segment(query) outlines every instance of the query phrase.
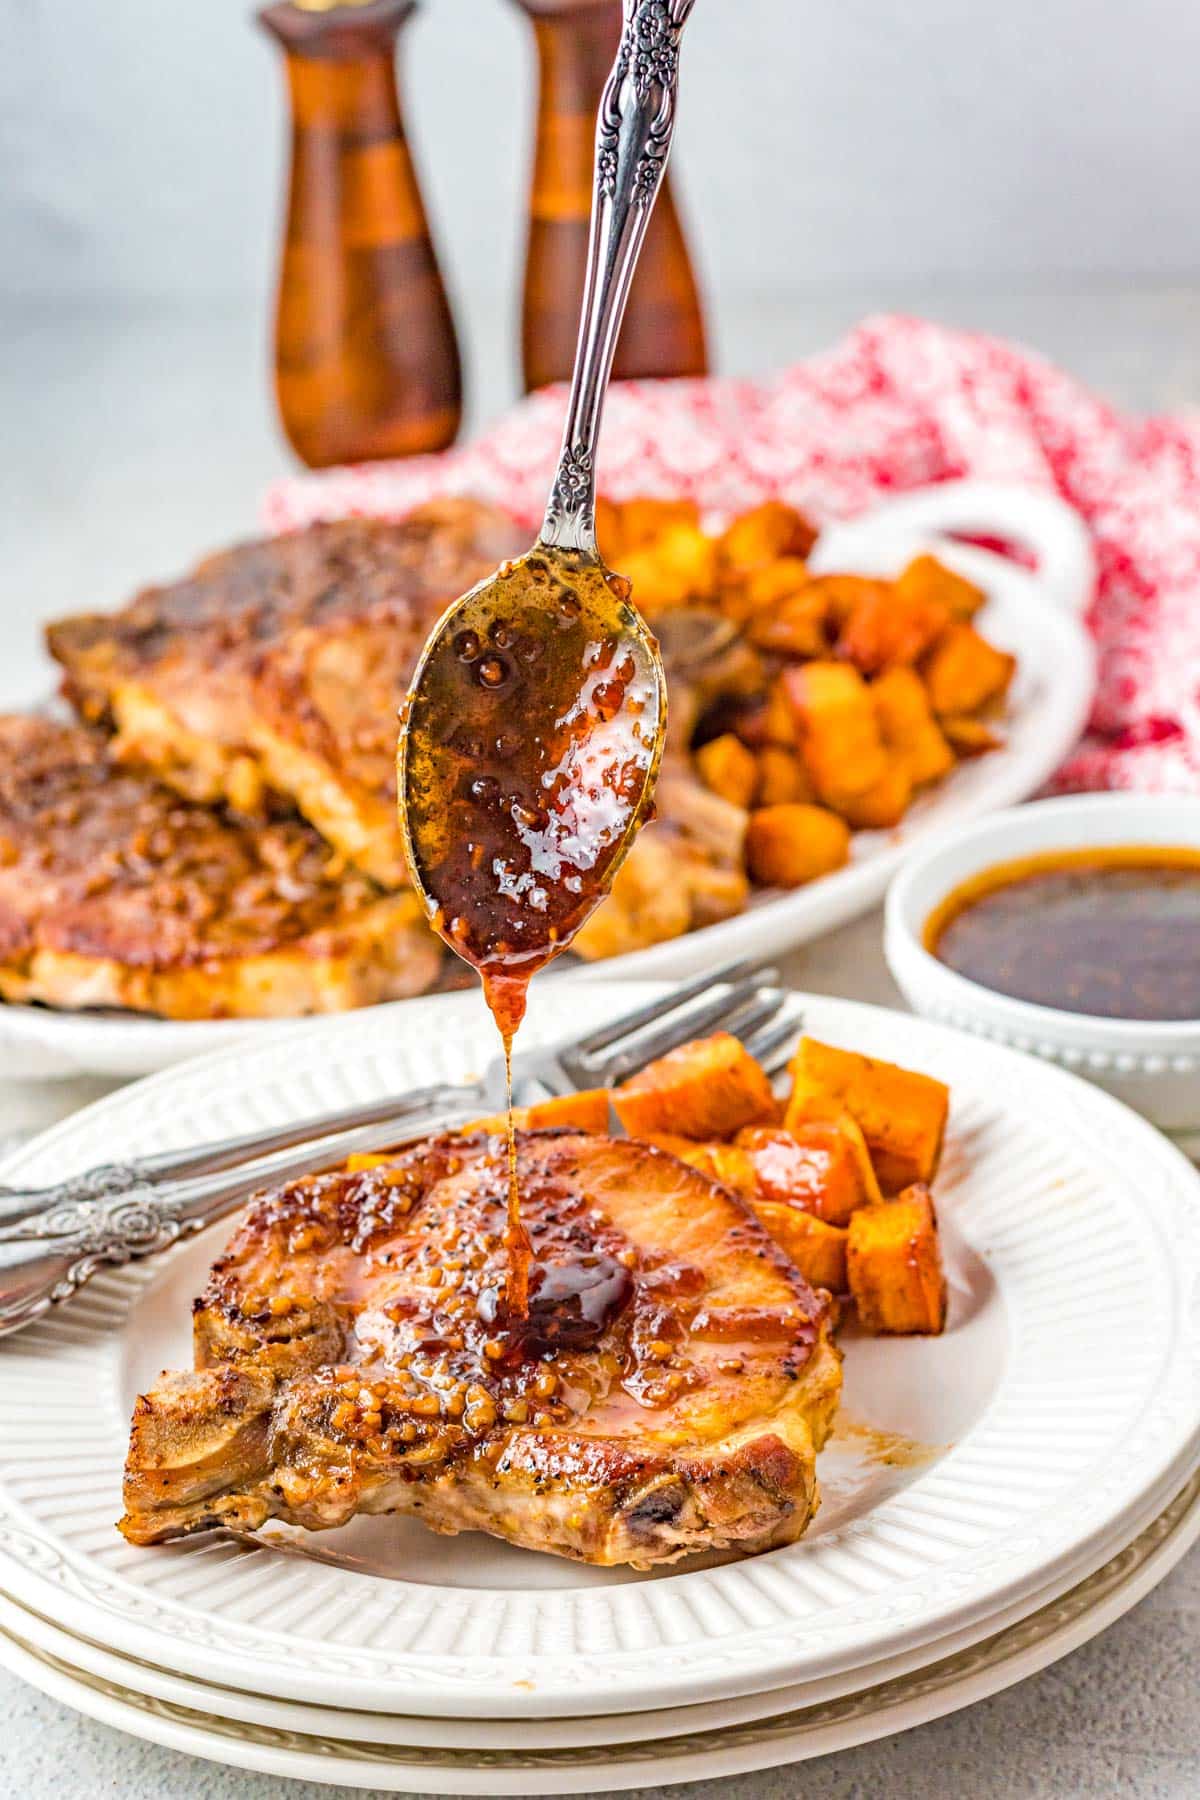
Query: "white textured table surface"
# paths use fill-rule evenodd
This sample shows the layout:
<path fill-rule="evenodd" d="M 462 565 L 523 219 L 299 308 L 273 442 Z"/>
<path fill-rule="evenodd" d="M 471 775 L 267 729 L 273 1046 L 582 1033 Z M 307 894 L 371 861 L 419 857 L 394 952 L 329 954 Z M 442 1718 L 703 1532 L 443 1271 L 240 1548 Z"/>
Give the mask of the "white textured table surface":
<path fill-rule="evenodd" d="M 62 610 L 115 604 L 137 585 L 178 572 L 201 551 L 252 529 L 261 485 L 287 466 L 269 415 L 260 333 L 242 317 L 67 317 L 28 309 L 0 320 L 7 356 L 3 563 L 0 567 L 0 707 L 21 705 L 50 682 L 37 642 L 37 623 Z M 1148 1599 L 1106 1633 L 1045 1673 L 964 1713 L 896 1738 L 791 1769 L 662 1791 L 709 1800 L 789 1800 L 800 1791 L 829 1800 L 1009 1800 L 1009 1796 L 1191 1800 L 1200 1793 L 1200 1551 L 1194 1551 Z M 1200 292 L 1175 288 L 1133 293 L 891 294 L 886 303 L 1019 337 L 1047 351 L 1125 406 L 1151 408 L 1200 403 Z M 246 1774 L 159 1749 L 83 1719 L 0 1671 L 0 1800 L 267 1800 L 268 1796 L 320 1797 L 351 1792 Z M 840 298 L 736 308 L 721 322 L 727 368 L 770 368 L 827 342 L 883 297 L 850 293 Z M 900 1004 L 882 962 L 875 916 L 796 954 L 787 971 L 796 985 L 894 1005 Z M 45 1124 L 104 1092 L 104 1083 L 17 1085 L 0 1069 L 0 1134 Z M 474 415 L 486 419 L 506 401 L 500 319 L 476 366 L 502 372 L 480 385 Z"/>

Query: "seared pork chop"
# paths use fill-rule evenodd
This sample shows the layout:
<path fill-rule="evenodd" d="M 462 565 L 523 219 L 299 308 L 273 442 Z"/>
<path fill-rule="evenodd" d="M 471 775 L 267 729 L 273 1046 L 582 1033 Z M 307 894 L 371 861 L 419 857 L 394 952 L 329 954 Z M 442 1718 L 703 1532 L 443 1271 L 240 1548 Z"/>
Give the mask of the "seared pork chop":
<path fill-rule="evenodd" d="M 507 1171 L 504 1139 L 483 1133 L 428 1140 L 369 1172 L 308 1178 L 256 1199 L 195 1305 L 195 1373 L 168 1373 L 136 1402 L 125 1482 L 124 1535 L 142 1545 L 221 1525 L 255 1529 L 274 1516 L 311 1529 L 339 1526 L 356 1513 L 410 1512 L 441 1533 L 482 1529 L 516 1544 L 597 1563 L 648 1566 L 704 1549 L 764 1549 L 799 1537 L 818 1503 L 814 1463 L 839 1399 L 840 1363 L 829 1336 L 829 1297 L 811 1290 L 733 1194 L 668 1154 L 637 1143 L 566 1132 L 518 1133 L 522 1215 L 534 1247 L 528 1320 L 506 1327 L 503 1303 Z"/>
<path fill-rule="evenodd" d="M 65 669 L 64 692 L 88 721 L 114 724 L 119 757 L 153 770 L 193 800 L 229 802 L 246 813 L 285 796 L 343 856 L 388 887 L 404 884 L 394 771 L 398 708 L 428 630 L 448 604 L 525 541 L 506 515 L 473 500 L 431 502 L 401 522 L 348 519 L 241 546 L 211 557 L 173 585 L 147 589 L 117 614 L 84 614 L 50 626 L 48 648 Z"/>
<path fill-rule="evenodd" d="M 413 895 L 384 893 L 362 875 L 337 873 L 329 850 L 307 825 L 291 819 L 252 825 L 186 801 L 158 781 L 113 764 L 101 734 L 40 717 L 0 716 L 0 997 L 65 1007 L 116 1006 L 180 1018 L 299 1015 L 396 998 L 425 990 L 435 980 L 441 953 Z"/>

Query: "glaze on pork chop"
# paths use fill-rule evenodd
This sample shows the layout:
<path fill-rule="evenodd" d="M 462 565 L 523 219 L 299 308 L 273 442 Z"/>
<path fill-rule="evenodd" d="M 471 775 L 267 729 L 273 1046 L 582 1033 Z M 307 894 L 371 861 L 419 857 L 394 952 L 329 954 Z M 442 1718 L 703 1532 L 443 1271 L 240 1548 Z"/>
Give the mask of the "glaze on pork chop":
<path fill-rule="evenodd" d="M 534 1247 L 529 1321 L 518 1332 L 501 1325 L 507 1173 L 504 1139 L 485 1134 L 430 1139 L 369 1172 L 308 1178 L 256 1199 L 195 1305 L 195 1373 L 168 1373 L 136 1403 L 125 1482 L 125 1537 L 144 1545 L 219 1525 L 254 1529 L 273 1516 L 313 1529 L 340 1525 L 356 1513 L 410 1512 L 441 1533 L 481 1529 L 513 1543 L 601 1564 L 653 1565 L 702 1549 L 762 1549 L 798 1538 L 817 1506 L 815 1459 L 836 1408 L 841 1378 L 825 1294 L 813 1292 L 733 1194 L 667 1153 L 633 1142 L 562 1132 L 518 1133 L 522 1214 Z"/>

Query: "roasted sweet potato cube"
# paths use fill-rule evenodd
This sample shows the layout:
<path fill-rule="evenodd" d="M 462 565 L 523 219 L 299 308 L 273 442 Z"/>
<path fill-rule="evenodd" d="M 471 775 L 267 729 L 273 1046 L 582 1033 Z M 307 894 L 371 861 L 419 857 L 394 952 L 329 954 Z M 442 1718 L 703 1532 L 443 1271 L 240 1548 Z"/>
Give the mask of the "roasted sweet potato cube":
<path fill-rule="evenodd" d="M 707 1173 L 713 1173 L 715 1166 L 708 1163 L 707 1156 L 709 1151 L 728 1147 L 723 1145 L 705 1143 L 670 1132 L 644 1132 L 640 1140 L 672 1155 Z"/>
<path fill-rule="evenodd" d="M 845 1292 L 847 1287 L 847 1231 L 793 1207 L 750 1196 L 751 1209 L 772 1238 L 788 1256 L 811 1286 L 835 1293 Z"/>
<path fill-rule="evenodd" d="M 887 671 L 872 684 L 870 689 L 884 743 L 892 757 L 906 769 L 912 787 L 918 788 L 943 777 L 954 766 L 954 754 L 931 709 L 924 683 L 911 667 L 895 667 Z"/>
<path fill-rule="evenodd" d="M 848 859 L 850 834 L 844 821 L 826 808 L 797 801 L 760 808 L 751 813 L 745 840 L 746 865 L 753 881 L 766 886 L 796 887 L 843 866 Z"/>
<path fill-rule="evenodd" d="M 602 1136 L 607 1133 L 609 1125 L 609 1093 L 607 1089 L 583 1090 L 534 1103 L 523 1109 L 526 1129 L 569 1128 Z"/>
<path fill-rule="evenodd" d="M 766 1073 L 733 1034 L 721 1032 L 682 1046 L 655 1061 L 611 1093 L 612 1104 L 627 1132 L 634 1137 L 667 1133 L 699 1140 L 722 1139 L 749 1124 L 775 1122 L 779 1109 Z"/>
<path fill-rule="evenodd" d="M 739 624 L 747 624 L 758 614 L 805 590 L 809 584 L 807 566 L 801 557 L 786 556 L 746 569 L 719 568 L 719 603 L 723 612 Z"/>
<path fill-rule="evenodd" d="M 635 603 L 644 614 L 650 615 L 686 605 L 690 598 L 690 585 L 673 570 L 660 562 L 653 544 L 622 552 L 619 573 L 629 581 Z"/>
<path fill-rule="evenodd" d="M 571 1128 L 598 1135 L 606 1135 L 609 1127 L 609 1094 L 607 1089 L 593 1089 L 554 1097 L 523 1107 L 514 1108 L 514 1125 L 519 1129 Z M 498 1113 L 472 1122 L 463 1130 L 496 1132 L 506 1130 L 506 1114 Z"/>
<path fill-rule="evenodd" d="M 886 599 L 892 592 L 893 583 L 878 578 L 852 574 L 833 573 L 813 577 L 812 583 L 821 593 L 830 625 L 840 629 L 856 608 L 872 598 Z"/>
<path fill-rule="evenodd" d="M 839 812 L 846 800 L 874 788 L 888 772 L 888 759 L 869 689 L 856 669 L 844 663 L 818 661 L 784 670 L 779 681 L 791 709 L 802 757 L 820 800 Z"/>
<path fill-rule="evenodd" d="M 632 550 L 662 538 L 672 527 L 683 526 L 698 530 L 701 522 L 697 502 L 685 498 L 667 499 L 651 497 L 635 497 L 619 504 L 619 525 L 622 548 Z"/>
<path fill-rule="evenodd" d="M 902 598 L 895 586 L 882 585 L 861 598 L 852 608 L 842 627 L 837 646 L 838 654 L 854 664 L 865 674 L 874 674 L 888 667 L 913 664 L 931 646 L 949 622 L 950 616 L 946 608 L 934 601 Z"/>
<path fill-rule="evenodd" d="M 746 599 L 748 616 L 752 616 L 766 608 L 774 607 L 787 598 L 806 591 L 810 584 L 807 565 L 802 557 L 786 555 L 752 568 L 746 572 L 742 587 Z"/>
<path fill-rule="evenodd" d="M 940 1082 L 924 1074 L 803 1037 L 789 1067 L 792 1085 L 784 1116 L 785 1127 L 793 1131 L 812 1118 L 828 1118 L 833 1111 L 848 1111 L 860 1125 L 882 1192 L 891 1195 L 914 1182 L 931 1180 L 938 1165 L 949 1104 L 949 1090 Z"/>
<path fill-rule="evenodd" d="M 925 1184 L 915 1184 L 890 1201 L 855 1212 L 848 1225 L 847 1278 L 861 1325 L 868 1331 L 892 1334 L 938 1334 L 944 1329 L 946 1316 L 946 1288 L 935 1213 L 929 1191 Z"/>
<path fill-rule="evenodd" d="M 839 811 L 848 824 L 855 829 L 891 829 L 902 819 L 912 797 L 912 782 L 906 767 L 899 761 L 892 761 L 875 785 L 860 793 L 848 795 L 841 802 Z"/>
<path fill-rule="evenodd" d="M 923 554 L 913 559 L 896 580 L 897 591 L 903 600 L 924 603 L 933 602 L 944 608 L 951 617 L 969 621 L 984 603 L 986 597 L 983 591 L 968 580 L 952 571 L 931 554 Z"/>
<path fill-rule="evenodd" d="M 669 526 L 652 544 L 653 553 L 661 565 L 674 572 L 693 598 L 714 599 L 717 585 L 717 560 L 716 543 L 694 523 L 677 522 Z"/>
<path fill-rule="evenodd" d="M 783 657 L 801 659 L 822 657 L 828 653 L 828 641 L 825 630 L 825 607 L 819 592 L 805 589 L 780 598 L 776 603 L 754 613 L 744 625 L 746 637 L 755 648 Z"/>
<path fill-rule="evenodd" d="M 678 523 L 652 541 L 640 544 L 623 552 L 620 561 L 620 572 L 631 584 L 635 599 L 642 610 L 650 613 L 672 609 L 694 600 L 711 598 L 716 588 L 716 556 L 714 543 L 694 526 Z"/>
<path fill-rule="evenodd" d="M 797 743 L 796 725 L 792 710 L 780 681 L 776 680 L 769 687 L 761 706 L 754 715 L 752 735 L 756 743 L 773 745 L 794 751 Z"/>
<path fill-rule="evenodd" d="M 755 1175 L 753 1161 L 748 1153 L 726 1143 L 689 1143 L 680 1139 L 680 1147 L 674 1151 L 681 1159 L 746 1199 L 752 1198 L 755 1191 Z"/>
<path fill-rule="evenodd" d="M 775 1140 L 782 1135 L 767 1128 L 754 1128 L 739 1134 L 738 1143 L 680 1144 L 674 1151 L 685 1161 L 739 1195 L 812 1285 L 823 1287 L 834 1293 L 846 1291 L 846 1230 L 786 1198 L 776 1197 L 788 1187 L 773 1179 L 770 1162 Z M 766 1142 L 763 1149 L 745 1149 L 742 1141 L 760 1137 Z"/>
<path fill-rule="evenodd" d="M 921 670 L 934 712 L 938 715 L 972 713 L 1005 694 L 1015 669 L 1015 658 L 992 645 L 967 622 L 954 622 L 944 631 L 923 660 Z"/>
<path fill-rule="evenodd" d="M 699 777 L 710 790 L 740 807 L 749 808 L 754 801 L 759 779 L 759 766 L 754 754 L 733 733 L 725 733 L 704 744 L 693 753 L 693 760 Z"/>
<path fill-rule="evenodd" d="M 816 796 L 805 766 L 799 757 L 791 751 L 775 744 L 767 743 L 757 753 L 757 803 L 761 807 L 801 802 L 811 802 Z"/>
<path fill-rule="evenodd" d="M 754 1169 L 754 1187 L 760 1198 L 781 1206 L 794 1206 L 831 1225 L 844 1225 L 852 1212 L 880 1200 L 879 1186 L 860 1130 L 848 1113 L 833 1119 L 809 1119 L 792 1131 L 769 1125 L 750 1125 L 738 1133 L 733 1146 L 751 1159 Z"/>
<path fill-rule="evenodd" d="M 817 529 L 803 514 L 783 502 L 770 500 L 735 518 L 718 539 L 720 563 L 727 570 L 747 570 L 785 556 L 806 557 L 817 539 Z"/>
<path fill-rule="evenodd" d="M 939 719 L 939 726 L 947 742 L 956 756 L 964 760 L 990 752 L 1003 744 L 1003 737 L 985 721 L 971 716 L 948 714 Z"/>

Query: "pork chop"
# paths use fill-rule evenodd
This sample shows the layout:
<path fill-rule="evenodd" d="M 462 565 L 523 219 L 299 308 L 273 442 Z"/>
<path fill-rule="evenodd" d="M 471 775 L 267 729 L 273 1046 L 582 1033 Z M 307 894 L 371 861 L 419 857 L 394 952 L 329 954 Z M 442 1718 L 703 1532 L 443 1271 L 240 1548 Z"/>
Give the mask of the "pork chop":
<path fill-rule="evenodd" d="M 447 499 L 422 507 L 400 522 L 354 518 L 242 545 L 209 558 L 181 581 L 141 592 L 119 613 L 79 615 L 49 626 L 48 646 L 65 671 L 64 693 L 88 721 L 114 725 L 117 756 L 157 773 L 192 800 L 225 801 L 248 813 L 283 795 L 344 857 L 390 888 L 404 883 L 394 772 L 397 709 L 428 631 L 447 604 L 525 542 L 507 515 L 470 499 Z"/>
<path fill-rule="evenodd" d="M 155 779 L 113 764 L 105 739 L 97 732 L 38 717 L 0 716 L 0 998 L 66 1007 L 117 1006 L 177 1018 L 299 1015 L 403 997 L 429 988 L 439 969 L 440 951 L 414 895 L 386 893 L 361 874 L 339 872 L 328 848 L 311 828 L 294 818 L 255 824 L 188 802 Z"/>
<path fill-rule="evenodd" d="M 504 1138 L 483 1133 L 430 1139 L 368 1172 L 307 1178 L 253 1201 L 195 1306 L 195 1372 L 166 1374 L 135 1403 L 121 1529 L 130 1542 L 147 1545 L 219 1525 L 255 1529 L 274 1516 L 314 1530 L 341 1525 L 356 1513 L 409 1512 L 443 1534 L 480 1529 L 516 1544 L 604 1565 L 653 1566 L 702 1549 L 759 1550 L 798 1538 L 817 1507 L 815 1460 L 836 1408 L 841 1379 L 825 1293 L 814 1293 L 733 1194 L 672 1156 L 636 1142 L 554 1131 L 517 1134 L 523 1218 L 534 1247 L 528 1319 L 508 1326 L 503 1305 L 507 1171 Z"/>

